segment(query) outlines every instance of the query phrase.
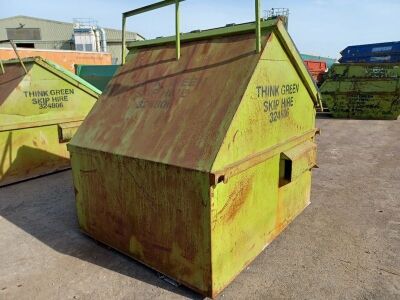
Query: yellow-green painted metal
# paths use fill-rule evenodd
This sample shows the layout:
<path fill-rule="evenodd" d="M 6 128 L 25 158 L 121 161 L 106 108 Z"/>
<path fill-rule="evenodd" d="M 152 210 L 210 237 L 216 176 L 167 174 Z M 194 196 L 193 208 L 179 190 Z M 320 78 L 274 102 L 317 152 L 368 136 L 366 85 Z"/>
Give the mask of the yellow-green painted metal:
<path fill-rule="evenodd" d="M 175 0 L 175 28 L 176 46 L 176 59 L 180 60 L 180 54 L 181 56 L 180 49 L 180 2 L 179 0 Z"/>
<path fill-rule="evenodd" d="M 260 13 L 261 7 L 260 0 L 255 0 L 255 15 L 256 33 L 256 52 L 259 53 L 260 53 L 261 49 L 261 24 Z"/>
<path fill-rule="evenodd" d="M 126 64 L 122 66 L 68 145 L 71 157 L 79 224 L 84 232 L 206 296 L 215 297 L 310 203 L 311 169 L 316 165 L 315 122 L 316 108 L 319 104 L 318 92 L 282 22 L 274 20 L 260 23 L 261 50 L 258 54 L 255 47 L 254 23 L 196 33 L 182 35 L 181 60 L 175 60 L 174 38 L 132 43 Z"/>
<path fill-rule="evenodd" d="M 23 59 L 26 72 L 18 60 L 4 61 L 4 73 L 0 75 L 0 186 L 49 173 L 69 167 L 69 154 L 66 148 L 66 144 L 71 138 L 99 96 L 100 91 L 70 72 L 48 61 L 39 58 Z"/>
<path fill-rule="evenodd" d="M 333 117 L 342 118 L 371 119 L 381 119 L 396 120 L 400 114 L 400 64 L 381 64 L 361 63 L 359 64 L 336 64 L 331 67 L 326 80 L 320 88 L 324 103 L 331 113 Z"/>

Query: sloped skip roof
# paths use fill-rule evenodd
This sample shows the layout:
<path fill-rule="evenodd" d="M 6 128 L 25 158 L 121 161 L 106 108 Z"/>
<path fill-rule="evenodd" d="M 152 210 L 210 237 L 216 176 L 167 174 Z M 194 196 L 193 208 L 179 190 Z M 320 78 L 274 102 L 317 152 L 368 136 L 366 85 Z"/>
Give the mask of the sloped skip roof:
<path fill-rule="evenodd" d="M 39 113 L 35 110 L 31 111 L 28 104 L 25 108 L 26 103 L 21 95 L 21 82 L 26 81 L 23 86 L 35 87 L 40 86 L 46 88 L 46 82 L 41 79 L 36 79 L 36 74 L 32 69 L 35 64 L 39 65 L 51 74 L 54 74 L 54 79 L 58 78 L 60 82 L 64 81 L 74 86 L 78 89 L 97 99 L 102 92 L 77 76 L 57 65 L 40 58 L 24 58 L 23 61 L 27 70 L 26 74 L 19 60 L 13 60 L 3 61 L 5 73 L 0 72 L 0 131 L 26 127 L 41 124 L 54 124 L 65 120 L 70 117 L 74 120 L 78 115 L 82 119 L 82 111 L 77 111 L 72 115 L 63 110 L 54 111 L 50 111 L 43 113 Z M 19 103 L 14 106 L 16 100 Z"/>
<path fill-rule="evenodd" d="M 83 87 L 90 93 L 94 93 L 98 95 L 100 95 L 102 92 L 94 86 L 80 77 L 66 69 L 55 63 L 44 59 L 38 58 L 36 58 L 35 61 L 43 66 L 53 72 L 56 70 L 61 74 L 63 78 L 67 80 L 81 88 Z"/>
<path fill-rule="evenodd" d="M 152 46 L 139 41 L 140 49 L 135 49 L 134 57 L 121 67 L 110 83 L 108 88 L 96 104 L 69 145 L 85 148 L 172 165 L 209 172 L 231 121 L 239 105 L 259 60 L 261 55 L 255 52 L 255 35 L 253 31 L 237 33 L 233 35 L 213 37 L 183 42 L 180 61 L 176 61 L 174 45 L 169 44 Z M 262 39 L 263 49 L 274 26 L 264 26 Z M 308 74 L 304 68 L 304 74 Z"/>
<path fill-rule="evenodd" d="M 31 57 L 29 58 L 23 58 L 22 61 L 27 69 L 28 74 L 34 63 L 38 64 L 56 75 L 61 77 L 76 86 L 97 97 L 102 92 L 89 83 L 73 73 L 65 69 L 57 64 L 39 57 Z M 20 61 L 16 59 L 10 59 L 12 60 L 3 61 L 5 71 L 4 75 L 0 73 L 0 106 L 11 92 L 17 87 L 20 82 L 26 75 L 24 70 L 21 65 Z"/>

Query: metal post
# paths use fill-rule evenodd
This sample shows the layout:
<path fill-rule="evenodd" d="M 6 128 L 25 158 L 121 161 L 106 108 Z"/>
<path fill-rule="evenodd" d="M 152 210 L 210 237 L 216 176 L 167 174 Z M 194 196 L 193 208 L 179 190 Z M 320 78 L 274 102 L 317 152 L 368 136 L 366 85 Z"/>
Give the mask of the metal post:
<path fill-rule="evenodd" d="M 260 0 L 255 0 L 255 11 L 256 23 L 256 52 L 259 53 L 261 52 L 261 31 L 260 12 Z"/>
<path fill-rule="evenodd" d="M 26 68 L 22 60 L 19 55 L 16 47 L 13 41 L 11 40 L 10 39 L 10 43 L 13 48 L 15 53 L 23 68 L 26 74 L 28 73 Z"/>
<path fill-rule="evenodd" d="M 176 56 L 178 60 L 180 57 L 180 30 L 179 7 L 179 3 L 186 0 L 164 0 L 134 10 L 128 11 L 123 13 L 122 28 L 122 48 L 123 46 L 122 53 L 122 64 L 126 63 L 125 62 L 125 45 L 126 41 L 125 37 L 126 25 L 126 18 L 130 17 L 150 11 L 167 6 L 175 4 L 175 16 L 176 38 Z"/>
<path fill-rule="evenodd" d="M 5 74 L 5 70 L 1 59 L 0 60 L 0 65 L 2 72 L 2 74 Z"/>
<path fill-rule="evenodd" d="M 124 65 L 125 63 L 125 54 L 126 34 L 126 18 L 124 14 L 123 13 L 122 22 L 122 43 L 121 60 L 121 65 Z"/>
<path fill-rule="evenodd" d="M 175 5 L 175 18 L 176 36 L 176 59 L 179 60 L 180 58 L 180 21 L 179 8 L 180 4 L 178 3 L 181 1 L 177 0 L 176 0 Z"/>

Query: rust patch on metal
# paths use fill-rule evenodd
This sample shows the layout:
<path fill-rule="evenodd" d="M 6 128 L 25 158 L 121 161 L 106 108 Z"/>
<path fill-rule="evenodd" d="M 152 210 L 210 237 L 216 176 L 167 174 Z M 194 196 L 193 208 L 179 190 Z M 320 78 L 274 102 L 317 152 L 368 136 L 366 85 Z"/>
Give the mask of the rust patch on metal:
<path fill-rule="evenodd" d="M 284 202 L 283 204 L 284 199 L 283 194 L 283 188 L 278 188 L 278 199 L 277 203 L 276 214 L 275 228 L 272 238 L 271 236 L 271 240 L 275 239 L 276 236 L 282 231 L 286 224 L 285 219 L 284 219 L 286 215 L 284 209 L 285 211 Z"/>
<path fill-rule="evenodd" d="M 246 177 L 244 180 L 236 184 L 236 185 L 232 191 L 229 195 L 226 203 L 219 213 L 223 222 L 229 222 L 233 221 L 235 217 L 239 212 L 249 198 L 250 193 L 252 188 L 252 178 Z"/>

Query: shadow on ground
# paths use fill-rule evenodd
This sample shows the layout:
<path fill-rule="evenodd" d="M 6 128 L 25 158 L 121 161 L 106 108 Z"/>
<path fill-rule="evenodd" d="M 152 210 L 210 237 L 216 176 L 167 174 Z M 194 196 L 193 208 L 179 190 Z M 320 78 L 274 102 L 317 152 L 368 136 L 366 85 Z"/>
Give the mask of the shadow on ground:
<path fill-rule="evenodd" d="M 0 188 L 0 215 L 26 232 L 58 252 L 77 258 L 147 283 L 172 292 L 191 299 L 204 299 L 200 295 L 182 286 L 177 287 L 160 279 L 158 273 L 138 262 L 84 235 L 79 229 L 76 214 L 71 171 L 64 171 L 50 176 L 46 176 Z M 52 189 L 47 187 L 52 184 Z"/>

